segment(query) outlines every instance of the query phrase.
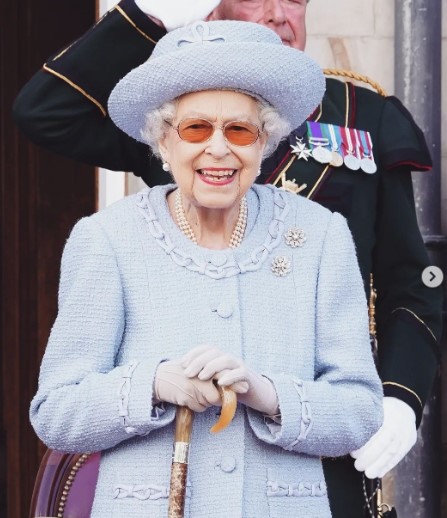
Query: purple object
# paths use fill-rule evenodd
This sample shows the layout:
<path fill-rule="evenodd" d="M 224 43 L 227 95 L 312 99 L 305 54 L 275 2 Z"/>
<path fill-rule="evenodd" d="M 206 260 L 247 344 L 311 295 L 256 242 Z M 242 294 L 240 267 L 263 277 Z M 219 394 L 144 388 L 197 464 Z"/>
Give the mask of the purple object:
<path fill-rule="evenodd" d="M 68 518 L 89 518 L 91 512 L 99 470 L 100 453 L 86 454 L 68 454 L 49 449 L 45 454 L 41 463 L 34 487 L 30 510 L 30 518 L 49 516 Z"/>

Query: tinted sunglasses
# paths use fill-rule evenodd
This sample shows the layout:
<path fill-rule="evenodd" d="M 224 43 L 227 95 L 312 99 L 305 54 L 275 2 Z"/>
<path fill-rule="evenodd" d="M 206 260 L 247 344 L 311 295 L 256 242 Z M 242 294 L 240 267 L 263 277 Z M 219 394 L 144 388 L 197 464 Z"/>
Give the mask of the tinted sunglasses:
<path fill-rule="evenodd" d="M 203 143 L 209 140 L 212 136 L 216 128 L 221 129 L 227 142 L 237 146 L 249 146 L 253 144 L 258 140 L 261 130 L 254 124 L 242 121 L 230 121 L 221 126 L 216 126 L 211 122 L 205 119 L 197 118 L 186 118 L 181 121 L 176 128 L 166 120 L 165 122 L 175 129 L 182 140 L 191 143 Z"/>

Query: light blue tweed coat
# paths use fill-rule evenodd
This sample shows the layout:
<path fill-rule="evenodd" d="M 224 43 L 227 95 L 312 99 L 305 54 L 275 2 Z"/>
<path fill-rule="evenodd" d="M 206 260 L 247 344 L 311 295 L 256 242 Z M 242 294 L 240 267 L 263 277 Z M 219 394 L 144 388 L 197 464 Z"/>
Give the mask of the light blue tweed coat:
<path fill-rule="evenodd" d="M 269 186 L 254 186 L 248 193 L 249 225 L 241 248 L 213 251 L 196 246 L 181 233 L 169 215 L 165 197 L 170 186 L 160 186 L 129 197 L 75 225 L 62 258 L 59 310 L 41 368 L 38 391 L 31 405 L 31 421 L 40 438 L 52 448 L 70 452 L 103 451 L 92 518 L 166 517 L 175 407 L 151 405 L 154 374 L 160 361 L 176 358 L 198 344 L 212 344 L 246 360 L 246 364 L 272 379 L 280 399 L 281 423 L 270 422 L 259 413 L 239 405 L 234 421 L 226 430 L 215 436 L 208 431 L 218 418 L 216 406 L 197 416 L 194 425 L 185 516 L 193 518 L 324 518 L 331 517 L 320 456 L 341 456 L 364 444 L 378 428 L 382 421 L 381 388 L 370 353 L 365 295 L 350 234 L 344 219 L 305 199 Z M 294 249 L 286 243 L 284 234 L 294 227 L 304 231 L 307 241 Z M 291 272 L 283 276 L 274 275 L 270 265 L 280 255 L 290 260 Z"/>

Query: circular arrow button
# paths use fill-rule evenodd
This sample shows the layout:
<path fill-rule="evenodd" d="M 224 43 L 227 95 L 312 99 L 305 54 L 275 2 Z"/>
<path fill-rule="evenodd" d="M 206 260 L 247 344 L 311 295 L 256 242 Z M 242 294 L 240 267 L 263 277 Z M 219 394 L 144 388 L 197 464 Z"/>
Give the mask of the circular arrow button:
<path fill-rule="evenodd" d="M 432 288 L 437 288 L 442 284 L 444 277 L 442 270 L 436 266 L 429 266 L 424 269 L 422 273 L 422 280 L 425 286 Z"/>

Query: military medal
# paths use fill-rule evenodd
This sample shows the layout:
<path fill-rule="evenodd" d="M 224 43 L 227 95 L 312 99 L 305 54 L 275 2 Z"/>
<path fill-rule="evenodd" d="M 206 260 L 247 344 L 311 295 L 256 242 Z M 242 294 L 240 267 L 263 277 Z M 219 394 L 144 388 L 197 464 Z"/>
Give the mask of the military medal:
<path fill-rule="evenodd" d="M 300 137 L 296 136 L 296 143 L 295 145 L 291 144 L 292 152 L 292 153 L 296 155 L 298 159 L 303 159 L 307 161 L 308 161 L 308 158 L 312 155 L 312 151 L 306 146 L 305 142 L 303 142 L 303 138 L 298 138 Z"/>
<path fill-rule="evenodd" d="M 329 164 L 332 158 L 332 153 L 327 149 L 325 148 L 323 143 L 315 143 L 315 147 L 312 150 L 312 155 L 315 160 L 322 164 Z"/>
<path fill-rule="evenodd" d="M 369 174 L 373 174 L 377 172 L 377 167 L 375 163 L 372 159 L 368 157 L 365 157 L 360 160 L 362 170 L 367 173 Z"/>
<path fill-rule="evenodd" d="M 344 163 L 348 168 L 352 170 L 356 170 L 360 169 L 360 162 L 358 158 L 350 152 L 348 150 L 348 154 L 344 157 Z"/>
<path fill-rule="evenodd" d="M 318 162 L 323 164 L 327 164 L 331 161 L 332 157 L 332 153 L 325 147 L 329 145 L 329 139 L 324 137 L 322 134 L 321 124 L 314 122 L 307 122 L 308 131 L 309 135 L 309 143 L 312 149 L 312 157 Z"/>
<path fill-rule="evenodd" d="M 375 162 L 372 150 L 372 143 L 371 138 L 369 132 L 361 130 L 357 130 L 359 135 L 362 149 L 362 154 L 363 156 L 360 162 L 363 171 L 369 174 L 373 174 L 377 172 L 377 166 Z"/>
<path fill-rule="evenodd" d="M 332 151 L 332 158 L 330 162 L 330 164 L 334 166 L 334 167 L 338 167 L 342 166 L 344 162 L 343 157 L 337 152 L 339 151 Z"/>
<path fill-rule="evenodd" d="M 342 129 L 344 134 L 345 138 L 344 144 L 346 149 L 346 153 L 343 159 L 344 163 L 348 168 L 352 170 L 356 170 L 360 169 L 360 160 L 355 153 L 356 152 L 353 145 L 351 134 L 351 129 L 346 127 Z"/>
<path fill-rule="evenodd" d="M 343 165 L 343 158 L 339 151 L 339 143 L 341 139 L 337 139 L 336 131 L 334 125 L 328 124 L 327 126 L 329 133 L 331 141 L 332 152 L 332 157 L 330 163 L 332 165 L 335 167 L 339 167 Z"/>

